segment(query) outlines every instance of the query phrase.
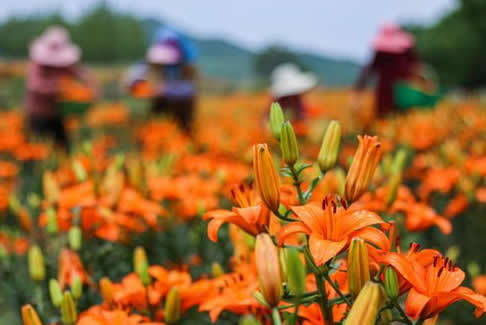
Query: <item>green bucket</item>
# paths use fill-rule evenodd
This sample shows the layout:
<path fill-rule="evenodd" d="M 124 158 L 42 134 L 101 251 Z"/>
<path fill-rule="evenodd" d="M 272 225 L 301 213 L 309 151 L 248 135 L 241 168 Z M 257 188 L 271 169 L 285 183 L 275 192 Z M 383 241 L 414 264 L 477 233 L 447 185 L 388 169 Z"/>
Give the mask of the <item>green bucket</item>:
<path fill-rule="evenodd" d="M 88 109 L 91 105 L 93 103 L 89 102 L 81 102 L 69 101 L 59 102 L 59 110 L 62 115 L 66 117 L 71 116 L 76 116 L 83 115 Z"/>
<path fill-rule="evenodd" d="M 399 82 L 394 87 L 394 100 L 395 104 L 399 109 L 404 110 L 408 110 L 412 108 L 417 108 L 422 109 L 433 108 L 442 96 L 440 90 L 432 94 L 423 92 L 423 91 L 410 85 L 410 84 L 403 82 Z"/>

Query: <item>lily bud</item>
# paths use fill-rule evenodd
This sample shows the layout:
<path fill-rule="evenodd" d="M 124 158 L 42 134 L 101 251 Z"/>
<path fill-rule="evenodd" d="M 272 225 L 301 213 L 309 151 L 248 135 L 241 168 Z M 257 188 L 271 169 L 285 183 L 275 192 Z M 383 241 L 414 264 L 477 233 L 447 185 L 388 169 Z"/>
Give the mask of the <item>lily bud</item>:
<path fill-rule="evenodd" d="M 405 149 L 400 149 L 395 155 L 392 162 L 390 170 L 390 173 L 394 174 L 395 173 L 402 173 L 402 172 L 404 168 L 407 157 L 407 153 Z"/>
<path fill-rule="evenodd" d="M 225 273 L 221 265 L 220 264 L 215 262 L 215 263 L 212 264 L 211 272 L 214 279 L 215 278 L 222 276 Z"/>
<path fill-rule="evenodd" d="M 292 166 L 296 163 L 299 158 L 299 152 L 297 140 L 296 136 L 291 123 L 287 121 L 283 124 L 282 129 L 280 135 L 280 146 L 283 159 L 287 165 Z"/>
<path fill-rule="evenodd" d="M 43 191 L 45 199 L 46 202 L 50 205 L 56 202 L 58 202 L 57 201 L 59 197 L 60 189 L 56 179 L 53 173 L 48 171 L 46 171 L 43 175 Z"/>
<path fill-rule="evenodd" d="M 87 173 L 84 167 L 79 160 L 75 160 L 72 165 L 73 170 L 76 176 L 76 179 L 80 182 L 82 182 L 86 180 L 88 176 L 87 177 Z"/>
<path fill-rule="evenodd" d="M 103 277 L 99 282 L 99 284 L 101 295 L 105 304 L 110 305 L 112 304 L 113 298 L 113 286 L 111 281 L 107 277 Z"/>
<path fill-rule="evenodd" d="M 293 248 L 286 248 L 285 251 L 286 260 L 287 278 L 288 287 L 291 293 L 298 297 L 299 297 L 305 292 L 306 276 L 305 266 L 300 257 L 298 250 Z"/>
<path fill-rule="evenodd" d="M 248 316 L 243 316 L 240 320 L 238 324 L 241 325 L 261 325 L 261 324 L 255 316 L 251 315 L 246 315 Z"/>
<path fill-rule="evenodd" d="M 328 171 L 333 168 L 336 162 L 338 157 L 341 137 L 341 127 L 338 121 L 331 121 L 328 126 L 322 142 L 319 154 L 317 159 L 320 169 L 323 173 Z"/>
<path fill-rule="evenodd" d="M 282 126 L 284 122 L 284 114 L 282 109 L 279 103 L 275 102 L 271 104 L 270 113 L 270 128 L 273 135 L 275 139 L 279 140 L 282 128 Z"/>
<path fill-rule="evenodd" d="M 65 291 L 63 299 L 61 305 L 61 316 L 63 324 L 68 325 L 72 325 L 76 323 L 77 317 L 77 312 L 75 303 L 71 294 L 69 291 Z"/>
<path fill-rule="evenodd" d="M 33 307 L 29 304 L 28 305 L 24 305 L 22 308 L 21 314 L 22 314 L 23 325 L 42 325 L 42 323 L 38 315 Z"/>
<path fill-rule="evenodd" d="M 72 295 L 75 300 L 79 300 L 82 294 L 82 283 L 80 277 L 76 275 L 73 280 L 71 287 L 71 289 Z"/>
<path fill-rule="evenodd" d="M 370 281 L 365 284 L 355 301 L 346 319 L 343 324 L 346 325 L 354 325 L 358 324 L 363 325 L 374 325 L 378 314 L 378 312 L 386 300 L 385 293 L 381 284 Z"/>
<path fill-rule="evenodd" d="M 62 290 L 61 289 L 57 280 L 55 279 L 50 279 L 49 284 L 49 292 L 52 304 L 56 307 L 59 308 L 61 305 L 63 298 Z"/>
<path fill-rule="evenodd" d="M 280 182 L 269 150 L 266 144 L 253 145 L 253 168 L 255 176 L 255 180 L 256 186 L 264 203 L 272 212 L 277 212 L 280 204 Z"/>
<path fill-rule="evenodd" d="M 54 208 L 50 207 L 47 211 L 47 223 L 46 228 L 48 233 L 53 234 L 57 233 L 58 229 L 57 219 L 56 212 Z"/>
<path fill-rule="evenodd" d="M 34 245 L 29 249 L 28 256 L 28 262 L 30 275 L 33 281 L 43 281 L 45 277 L 45 269 L 44 258 L 41 250 L 38 245 Z"/>
<path fill-rule="evenodd" d="M 392 299 L 396 299 L 399 295 L 400 293 L 399 282 L 398 277 L 395 271 L 392 267 L 387 267 L 385 271 L 384 279 L 385 291 L 388 297 Z"/>
<path fill-rule="evenodd" d="M 150 282 L 150 276 L 148 272 L 148 268 L 149 266 L 147 257 L 144 248 L 140 246 L 139 246 L 135 249 L 134 256 L 134 266 L 135 272 L 139 277 L 143 284 L 146 286 L 151 283 Z"/>
<path fill-rule="evenodd" d="M 68 234 L 68 239 L 69 245 L 72 249 L 77 251 L 81 249 L 82 243 L 82 232 L 79 226 L 72 226 L 69 231 Z"/>
<path fill-rule="evenodd" d="M 350 245 L 348 256 L 348 276 L 349 290 L 353 298 L 357 297 L 359 293 L 362 289 L 364 285 L 368 282 L 370 278 L 369 263 L 368 252 L 367 247 L 365 241 L 359 238 L 353 238 L 353 239 Z"/>
<path fill-rule="evenodd" d="M 273 307 L 277 306 L 281 298 L 282 292 L 282 278 L 278 250 L 274 244 L 269 234 L 265 233 L 260 233 L 256 238 L 255 258 L 256 262 L 256 266 L 261 292 L 267 304 Z"/>
<path fill-rule="evenodd" d="M 390 175 L 388 184 L 387 189 L 387 193 L 386 202 L 387 206 L 391 206 L 394 202 L 396 199 L 400 185 L 402 180 L 402 176 L 401 173 L 392 173 L 394 174 Z"/>
<path fill-rule="evenodd" d="M 172 287 L 167 296 L 165 306 L 165 320 L 167 324 L 173 324 L 178 322 L 181 316 L 181 303 L 179 290 L 175 287 Z"/>
<path fill-rule="evenodd" d="M 358 135 L 359 145 L 354 157 L 350 168 L 347 175 L 345 187 L 345 197 L 348 202 L 351 203 L 359 199 L 359 198 L 367 189 L 370 184 L 375 171 L 381 156 L 381 144 L 377 141 L 377 137 L 371 137 L 366 135 L 363 137 Z"/>

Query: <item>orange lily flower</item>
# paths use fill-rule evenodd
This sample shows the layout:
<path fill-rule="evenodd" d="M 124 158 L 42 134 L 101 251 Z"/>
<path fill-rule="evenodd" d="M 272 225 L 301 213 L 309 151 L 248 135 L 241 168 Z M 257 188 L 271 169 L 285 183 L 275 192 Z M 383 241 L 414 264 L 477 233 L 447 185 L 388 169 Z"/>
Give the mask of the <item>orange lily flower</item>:
<path fill-rule="evenodd" d="M 215 322 L 223 311 L 226 310 L 238 315 L 254 314 L 258 315 L 267 314 L 269 309 L 257 301 L 253 295 L 258 288 L 258 282 L 254 265 L 240 265 L 238 270 L 230 274 L 226 274 L 219 278 L 214 280 L 219 290 L 218 294 L 204 301 L 199 307 L 199 311 L 208 311 L 212 321 Z"/>
<path fill-rule="evenodd" d="M 343 251 L 349 244 L 353 237 L 359 237 L 359 231 L 365 229 L 372 225 L 383 223 L 383 221 L 376 213 L 359 209 L 352 205 L 346 210 L 346 204 L 343 199 L 340 206 L 338 208 L 336 201 L 332 196 L 328 196 L 323 201 L 322 207 L 314 203 L 307 204 L 303 206 L 296 206 L 292 207 L 292 211 L 297 215 L 300 221 L 290 223 L 284 226 L 280 231 L 278 235 L 278 242 L 281 246 L 287 238 L 292 235 L 298 233 L 304 233 L 309 235 L 309 248 L 318 266 L 326 263 L 331 259 Z"/>
<path fill-rule="evenodd" d="M 239 187 L 235 187 L 231 190 L 233 201 L 239 207 L 233 207 L 232 211 L 220 209 L 208 212 L 203 215 L 203 220 L 210 220 L 208 227 L 208 236 L 212 241 L 217 242 L 217 234 L 221 226 L 225 223 L 231 223 L 236 225 L 249 234 L 254 235 L 267 231 L 271 215 L 269 209 L 262 203 L 260 198 L 256 193 L 252 186 L 241 184 Z"/>
<path fill-rule="evenodd" d="M 151 322 L 149 318 L 138 314 L 129 314 L 126 310 L 118 309 L 112 311 L 103 309 L 101 306 L 95 306 L 80 314 L 79 318 L 76 324 L 79 325 L 165 325 L 161 322 Z"/>
<path fill-rule="evenodd" d="M 412 232 L 422 231 L 427 229 L 433 226 L 437 226 L 442 233 L 446 234 L 450 234 L 452 230 L 452 226 L 451 222 L 447 219 L 437 214 L 431 207 L 426 204 L 418 202 L 413 203 L 409 202 L 397 202 L 392 206 L 392 211 L 401 211 L 406 213 L 405 225 L 407 229 Z"/>
<path fill-rule="evenodd" d="M 415 319 L 421 318 L 425 319 L 433 317 L 437 315 L 451 304 L 460 300 L 465 300 L 476 307 L 475 315 L 478 317 L 486 311 L 486 298 L 470 289 L 459 285 L 464 281 L 465 276 L 464 272 L 452 263 L 448 258 L 444 258 L 433 250 L 428 250 L 424 253 L 416 253 L 417 245 L 414 245 L 408 255 L 408 256 L 397 253 L 391 253 L 385 258 L 385 262 L 395 268 L 399 274 L 409 282 L 412 287 L 409 292 L 406 302 L 406 313 Z"/>
<path fill-rule="evenodd" d="M 87 274 L 77 253 L 69 249 L 63 249 L 59 255 L 58 262 L 59 267 L 58 274 L 58 281 L 61 288 L 63 288 L 67 285 L 72 285 L 73 282 L 76 276 L 80 279 L 82 283 L 93 284 L 90 278 Z"/>

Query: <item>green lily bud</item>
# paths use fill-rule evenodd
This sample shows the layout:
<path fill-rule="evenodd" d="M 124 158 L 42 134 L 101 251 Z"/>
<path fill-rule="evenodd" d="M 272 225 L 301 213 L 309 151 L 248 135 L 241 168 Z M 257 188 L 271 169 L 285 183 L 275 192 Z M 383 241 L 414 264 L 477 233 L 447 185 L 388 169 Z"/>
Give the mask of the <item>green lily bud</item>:
<path fill-rule="evenodd" d="M 284 123 L 284 114 L 280 104 L 279 104 L 275 102 L 271 104 L 270 113 L 270 128 L 272 133 L 275 138 L 275 139 L 279 140 L 280 139 L 280 135 L 283 123 Z"/>
<path fill-rule="evenodd" d="M 167 296 L 165 306 L 165 320 L 167 324 L 174 324 L 178 322 L 181 316 L 181 303 L 179 290 L 175 287 L 172 287 Z"/>
<path fill-rule="evenodd" d="M 216 262 L 212 264 L 211 271 L 213 278 L 216 278 L 221 276 L 225 273 L 222 267 L 219 263 Z"/>
<path fill-rule="evenodd" d="M 336 162 L 338 157 L 341 137 L 341 127 L 338 121 L 331 121 L 328 126 L 322 142 L 319 154 L 317 160 L 320 168 L 323 173 L 333 168 Z"/>
<path fill-rule="evenodd" d="M 76 323 L 77 317 L 77 312 L 75 303 L 71 294 L 69 291 L 65 291 L 63 299 L 61 305 L 61 316 L 63 324 L 68 325 L 72 325 Z"/>
<path fill-rule="evenodd" d="M 56 307 L 58 308 L 61 306 L 63 298 L 63 294 L 58 282 L 56 279 L 50 279 L 49 284 L 49 292 L 52 304 Z"/>
<path fill-rule="evenodd" d="M 69 245 L 73 250 L 77 251 L 81 249 L 82 243 L 82 232 L 79 226 L 72 226 L 69 231 L 68 234 L 68 239 Z"/>
<path fill-rule="evenodd" d="M 73 163 L 72 167 L 78 181 L 81 182 L 85 181 L 87 178 L 87 173 L 83 165 L 77 160 L 76 159 Z"/>
<path fill-rule="evenodd" d="M 75 276 L 72 283 L 71 288 L 72 295 L 75 300 L 79 300 L 82 294 L 82 284 L 81 280 L 79 276 Z"/>
<path fill-rule="evenodd" d="M 359 293 L 365 284 L 369 281 L 370 277 L 369 264 L 368 252 L 367 247 L 365 241 L 359 238 L 353 238 L 349 249 L 348 258 L 348 275 L 349 291 L 353 297 L 357 297 Z"/>
<path fill-rule="evenodd" d="M 58 228 L 56 212 L 54 208 L 50 207 L 47 211 L 47 223 L 46 228 L 48 233 L 51 234 L 55 234 L 58 232 Z"/>
<path fill-rule="evenodd" d="M 387 206 L 391 206 L 395 200 L 397 196 L 400 185 L 402 180 L 402 176 L 401 173 L 393 173 L 389 178 L 386 201 Z"/>
<path fill-rule="evenodd" d="M 390 172 L 393 174 L 394 173 L 400 173 L 403 171 L 407 157 L 407 152 L 405 149 L 401 149 L 399 150 L 398 150 L 393 159 L 393 161 L 390 168 Z"/>
<path fill-rule="evenodd" d="M 386 301 L 385 293 L 381 284 L 369 281 L 371 282 L 367 282 L 354 302 L 343 324 L 346 325 L 354 325 L 358 324 L 363 325 L 374 325 L 379 311 L 380 309 Z"/>
<path fill-rule="evenodd" d="M 43 281 L 45 277 L 45 273 L 46 273 L 43 254 L 41 250 L 38 245 L 34 245 L 29 249 L 28 256 L 28 260 L 29 270 L 31 278 L 35 281 Z"/>
<path fill-rule="evenodd" d="M 143 284 L 146 286 L 150 284 L 150 276 L 148 272 L 148 268 L 149 266 L 147 257 L 144 248 L 140 246 L 139 246 L 135 249 L 134 256 L 134 266 L 135 272 L 140 278 Z"/>
<path fill-rule="evenodd" d="M 280 135 L 280 146 L 283 159 L 287 165 L 292 166 L 296 163 L 299 158 L 299 152 L 297 140 L 296 136 L 291 123 L 287 121 L 283 124 Z"/>
<path fill-rule="evenodd" d="M 285 248 L 286 258 L 287 279 L 288 287 L 291 293 L 298 297 L 302 295 L 305 291 L 306 277 L 305 267 L 300 257 L 298 250 L 293 248 Z"/>
<path fill-rule="evenodd" d="M 385 291 L 388 297 L 392 299 L 396 299 L 399 295 L 399 282 L 398 277 L 395 271 L 392 267 L 387 267 L 385 271 L 385 276 L 384 274 L 385 282 L 384 280 L 385 287 Z"/>

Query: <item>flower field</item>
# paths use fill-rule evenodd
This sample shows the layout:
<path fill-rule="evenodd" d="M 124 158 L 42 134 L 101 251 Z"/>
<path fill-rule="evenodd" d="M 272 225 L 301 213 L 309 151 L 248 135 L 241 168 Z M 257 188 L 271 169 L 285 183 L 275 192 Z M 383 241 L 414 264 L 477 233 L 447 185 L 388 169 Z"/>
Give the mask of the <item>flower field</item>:
<path fill-rule="evenodd" d="M 280 109 L 263 94 L 237 93 L 226 95 L 205 95 L 200 98 L 192 135 L 184 134 L 172 120 L 148 115 L 144 100 L 126 99 L 95 104 L 84 116 L 65 119 L 72 143 L 70 154 L 55 149 L 53 145 L 27 135 L 21 108 L 7 107 L 0 113 L 0 324 L 129 325 L 186 324 L 306 324 L 484 324 L 486 307 L 486 236 L 486 112 L 479 99 L 445 99 L 435 110 L 411 111 L 374 123 L 370 96 L 365 100 L 367 107 L 352 115 L 347 109 L 349 94 L 346 90 L 320 91 L 310 94 L 311 118 L 303 122 L 287 122 Z"/>

